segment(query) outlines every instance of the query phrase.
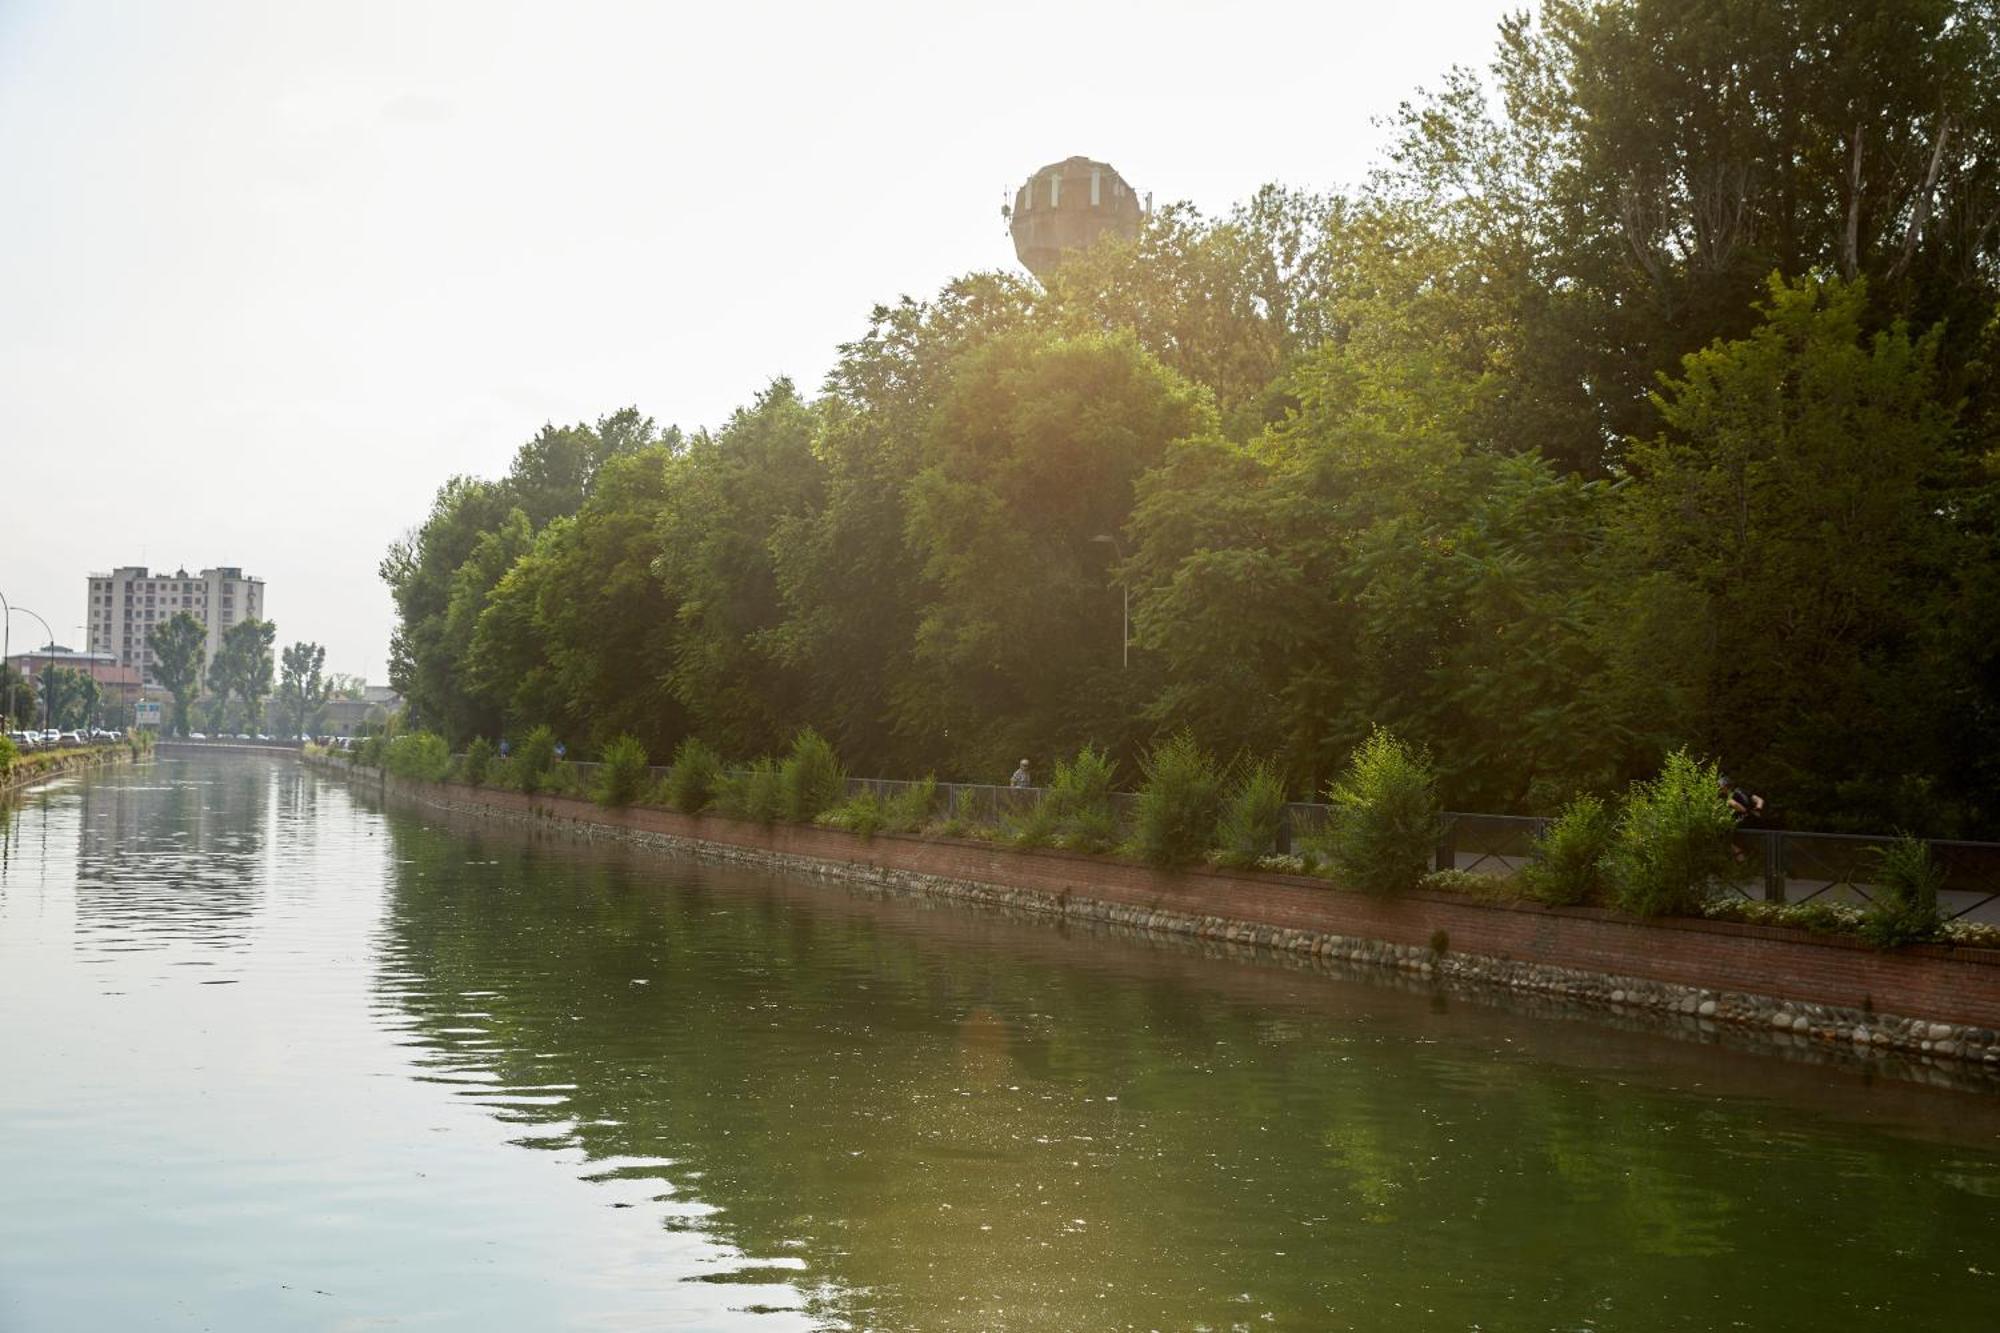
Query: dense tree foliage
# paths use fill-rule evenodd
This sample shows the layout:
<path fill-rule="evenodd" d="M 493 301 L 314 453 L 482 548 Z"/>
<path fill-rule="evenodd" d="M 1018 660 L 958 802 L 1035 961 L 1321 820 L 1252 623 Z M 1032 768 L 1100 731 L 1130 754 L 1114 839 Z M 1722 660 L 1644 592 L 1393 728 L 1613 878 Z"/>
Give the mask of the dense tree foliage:
<path fill-rule="evenodd" d="M 264 703 L 273 687 L 273 647 L 277 627 L 271 622 L 250 618 L 231 626 L 223 632 L 217 651 L 207 670 L 207 681 L 212 694 L 209 710 L 214 728 L 228 732 L 236 722 L 245 732 L 255 733 L 261 730 Z M 239 706 L 232 716 L 229 701 L 233 694 Z"/>
<path fill-rule="evenodd" d="M 24 726 L 31 718 L 39 725 L 38 696 L 33 680 L 30 675 L 0 661 L 0 720 L 4 720 L 8 729 Z"/>
<path fill-rule="evenodd" d="M 87 670 L 54 665 L 42 674 L 42 688 L 47 707 L 50 726 L 62 730 L 82 729 L 92 725 L 100 700 L 101 691 L 97 681 Z"/>
<path fill-rule="evenodd" d="M 284 649 L 276 697 L 276 705 L 283 737 L 290 738 L 314 735 L 326 704 L 333 694 L 335 680 L 323 674 L 326 649 L 317 643 L 300 641 Z"/>
<path fill-rule="evenodd" d="M 781 378 L 714 432 L 661 431 L 635 410 L 537 435 L 500 480 L 454 479 L 382 567 L 401 613 L 391 674 L 419 720 L 458 741 L 546 726 L 591 751 L 627 734 L 661 757 L 691 736 L 737 758 L 777 752 L 801 726 L 818 727 L 857 771 L 985 777 L 1103 745 L 1126 767 L 1180 730 L 1217 756 L 1265 756 L 1293 794 L 1319 790 L 1377 726 L 1429 750 L 1448 806 L 1552 811 L 1576 793 L 1616 787 L 1685 745 L 1771 793 L 1792 820 L 2000 834 L 2000 219 L 2000 17 L 1990 0 L 1906 0 L 1861 7 L 1810 0 L 1551 0 L 1502 26 L 1491 71 L 1456 70 L 1391 116 L 1388 154 L 1366 187 L 1339 198 L 1269 187 L 1220 220 L 1178 204 L 1069 261 L 1046 286 L 983 273 L 877 310 L 813 397 Z"/>
<path fill-rule="evenodd" d="M 191 707 L 207 658 L 205 630 L 188 612 L 179 612 L 158 626 L 150 640 L 154 656 L 154 677 L 173 697 L 173 711 L 168 724 L 168 734 L 186 736 L 189 731 Z"/>

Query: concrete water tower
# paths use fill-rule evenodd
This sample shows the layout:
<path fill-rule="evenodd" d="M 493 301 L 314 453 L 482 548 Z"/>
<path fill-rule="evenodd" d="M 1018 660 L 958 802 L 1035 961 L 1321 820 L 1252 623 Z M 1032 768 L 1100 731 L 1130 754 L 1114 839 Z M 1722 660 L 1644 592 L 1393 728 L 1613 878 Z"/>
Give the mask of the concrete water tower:
<path fill-rule="evenodd" d="M 1145 203 L 1111 165 L 1078 156 L 1040 168 L 1017 190 L 1012 207 L 1005 210 L 1019 261 L 1044 283 L 1069 252 L 1087 247 L 1107 231 L 1129 239 L 1136 236 L 1151 201 Z"/>

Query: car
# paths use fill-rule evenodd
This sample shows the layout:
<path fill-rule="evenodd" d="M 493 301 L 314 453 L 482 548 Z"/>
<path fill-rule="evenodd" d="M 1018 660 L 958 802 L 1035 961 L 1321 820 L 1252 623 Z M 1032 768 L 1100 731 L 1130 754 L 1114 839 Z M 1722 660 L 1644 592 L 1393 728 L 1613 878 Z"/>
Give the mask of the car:
<path fill-rule="evenodd" d="M 80 746 L 86 743 L 83 734 L 75 729 L 60 733 L 60 742 L 66 745 Z"/>
<path fill-rule="evenodd" d="M 209 739 L 206 734 L 197 731 L 188 733 L 186 739 L 193 741 L 205 741 Z"/>

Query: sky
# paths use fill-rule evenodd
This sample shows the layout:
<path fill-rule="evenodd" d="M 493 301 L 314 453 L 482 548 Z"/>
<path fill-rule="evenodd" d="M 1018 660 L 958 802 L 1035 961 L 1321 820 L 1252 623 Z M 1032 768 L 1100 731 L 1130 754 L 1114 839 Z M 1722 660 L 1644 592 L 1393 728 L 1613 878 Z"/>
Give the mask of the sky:
<path fill-rule="evenodd" d="M 489 0 L 317 3 L 0 0 L 0 596 L 45 615 L 60 641 L 82 647 L 87 573 L 135 563 L 167 570 L 234 564 L 263 579 L 279 642 L 323 642 L 330 667 L 383 682 L 393 608 L 375 567 L 451 474 L 497 475 L 543 423 L 591 420 L 628 405 L 689 430 L 716 425 L 779 374 L 813 389 L 876 304 L 933 293 L 958 273 L 1016 266 L 999 207 L 1035 168 L 1078 153 L 1110 162 L 1140 191 L 1219 215 L 1267 182 L 1323 191 L 1359 183 L 1385 143 L 1379 120 L 1455 63 L 1486 65 L 1506 2 L 1426 0 L 1386 7 L 1307 3 L 950 3 L 512 4 Z M 13 646 L 44 640 L 32 618 L 14 617 Z"/>

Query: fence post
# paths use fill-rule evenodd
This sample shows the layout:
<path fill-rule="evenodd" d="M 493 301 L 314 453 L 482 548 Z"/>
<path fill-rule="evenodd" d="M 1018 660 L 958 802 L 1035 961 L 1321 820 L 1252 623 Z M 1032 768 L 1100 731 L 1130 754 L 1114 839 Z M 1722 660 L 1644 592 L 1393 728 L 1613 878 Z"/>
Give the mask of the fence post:
<path fill-rule="evenodd" d="M 1455 818 L 1448 814 L 1443 817 L 1435 851 L 1434 869 L 1441 871 L 1456 868 Z"/>
<path fill-rule="evenodd" d="M 1784 833 L 1773 830 L 1765 832 L 1762 839 L 1764 846 L 1764 864 L 1765 900 L 1783 904 L 1787 898 L 1787 889 L 1784 850 Z"/>

